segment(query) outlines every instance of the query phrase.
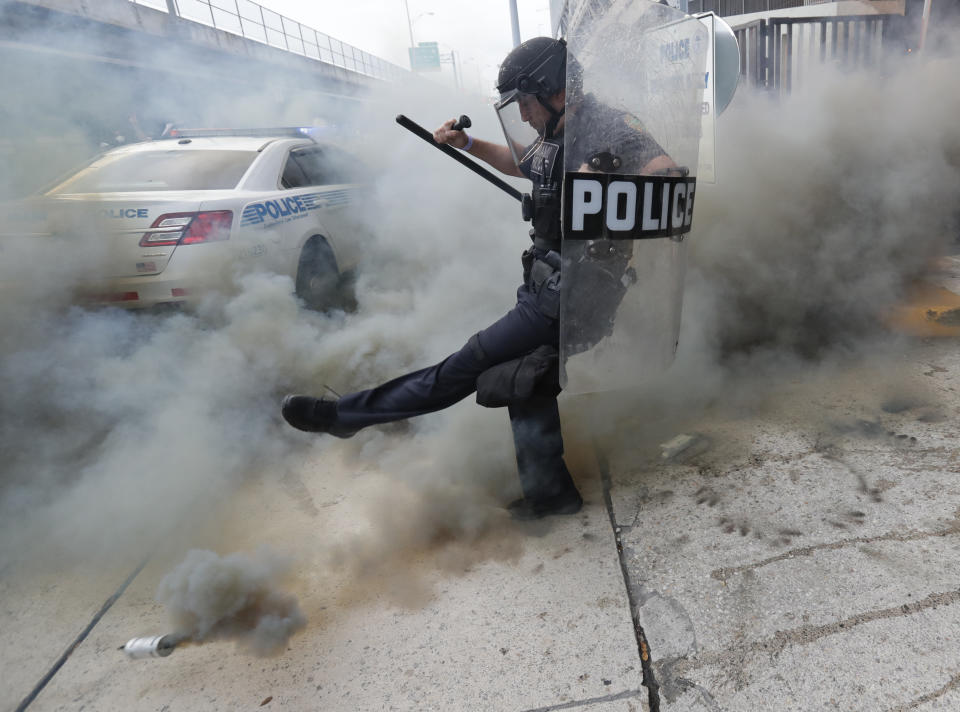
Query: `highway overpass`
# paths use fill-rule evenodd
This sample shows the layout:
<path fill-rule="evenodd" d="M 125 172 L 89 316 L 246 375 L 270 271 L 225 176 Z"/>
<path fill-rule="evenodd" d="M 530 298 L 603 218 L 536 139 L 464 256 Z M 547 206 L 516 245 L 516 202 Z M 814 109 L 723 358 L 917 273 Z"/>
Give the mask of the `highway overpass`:
<path fill-rule="evenodd" d="M 247 1 L 227 4 L 238 9 L 233 17 L 204 0 L 179 3 L 182 16 L 127 0 L 0 0 L 0 91 L 5 99 L 0 114 L 0 199 L 36 187 L 36 183 L 69 168 L 103 146 L 158 136 L 167 123 L 213 126 L 265 126 L 328 122 L 377 88 L 413 77 L 409 71 Z M 165 9 L 167 0 L 150 3 Z M 208 11 L 209 22 L 203 23 L 203 9 Z"/>

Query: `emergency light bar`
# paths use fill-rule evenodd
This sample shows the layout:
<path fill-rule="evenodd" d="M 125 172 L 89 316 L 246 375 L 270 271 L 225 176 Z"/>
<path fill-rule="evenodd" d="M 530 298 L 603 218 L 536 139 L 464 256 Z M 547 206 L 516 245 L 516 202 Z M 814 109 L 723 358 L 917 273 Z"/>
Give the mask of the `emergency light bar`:
<path fill-rule="evenodd" d="M 219 128 L 172 128 L 164 138 L 177 138 L 228 137 L 232 136 L 241 137 L 274 137 L 279 136 L 302 137 L 311 137 L 316 133 L 331 129 L 334 127 L 278 127 L 276 128 L 257 128 L 241 129 Z"/>

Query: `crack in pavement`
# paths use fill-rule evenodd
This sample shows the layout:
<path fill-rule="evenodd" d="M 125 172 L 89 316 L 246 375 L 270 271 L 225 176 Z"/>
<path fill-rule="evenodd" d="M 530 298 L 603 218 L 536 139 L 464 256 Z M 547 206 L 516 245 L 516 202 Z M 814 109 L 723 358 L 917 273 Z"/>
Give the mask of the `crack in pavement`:
<path fill-rule="evenodd" d="M 642 676 L 642 684 L 647 690 L 650 712 L 660 712 L 659 686 L 654 675 L 652 661 L 645 633 L 639 622 L 639 613 L 625 558 L 620 532 L 621 528 L 617 524 L 612 501 L 612 480 L 608 461 L 602 454 L 595 440 L 593 444 L 594 453 L 601 478 L 604 500 L 610 524 L 615 537 L 617 552 L 629 606 L 641 664 Z"/>
<path fill-rule="evenodd" d="M 131 583 L 147 564 L 150 558 L 149 554 L 128 576 L 125 580 L 105 602 L 87 625 L 76 637 L 31 691 L 20 703 L 16 708 L 15 712 L 22 712 L 32 704 L 45 687 L 66 663 L 79 645 L 83 642 L 104 616 L 125 591 Z"/>
<path fill-rule="evenodd" d="M 909 703 L 893 708 L 888 712 L 906 712 L 909 710 L 914 709 L 925 703 L 930 702 L 942 696 L 951 690 L 960 687 L 960 673 L 957 673 L 943 686 L 937 690 L 926 694 Z"/>
<path fill-rule="evenodd" d="M 589 705 L 639 697 L 643 694 L 643 690 L 636 689 L 632 690 L 628 690 L 618 693 L 604 696 L 579 700 L 523 710 L 522 712 L 551 712 L 558 710 L 572 709 Z"/>
<path fill-rule="evenodd" d="M 890 541 L 905 542 L 937 537 L 943 537 L 960 534 L 960 518 L 956 518 L 942 529 L 931 531 L 908 530 L 903 532 L 895 531 L 871 537 L 857 537 L 826 543 L 792 549 L 775 556 L 752 563 L 734 567 L 722 567 L 711 571 L 710 576 L 715 579 L 725 581 L 735 575 L 760 568 L 781 561 L 800 556 L 810 556 L 819 551 L 836 550 L 854 545 Z"/>
<path fill-rule="evenodd" d="M 878 609 L 855 615 L 840 621 L 823 625 L 809 625 L 785 631 L 778 631 L 770 638 L 736 646 L 728 650 L 716 652 L 708 652 L 691 659 L 678 659 L 670 662 L 673 675 L 678 677 L 707 665 L 729 666 L 743 660 L 746 655 L 752 653 L 766 653 L 777 655 L 789 646 L 808 644 L 821 638 L 836 634 L 873 621 L 908 616 L 922 611 L 940 606 L 951 605 L 960 601 L 960 589 L 943 592 L 932 593 L 920 601 L 913 601 L 889 608 Z"/>

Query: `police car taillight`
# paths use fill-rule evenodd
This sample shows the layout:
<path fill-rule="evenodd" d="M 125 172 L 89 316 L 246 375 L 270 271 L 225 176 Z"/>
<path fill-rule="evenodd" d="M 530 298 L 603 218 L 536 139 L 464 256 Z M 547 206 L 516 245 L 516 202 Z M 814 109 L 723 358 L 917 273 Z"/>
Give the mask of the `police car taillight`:
<path fill-rule="evenodd" d="M 210 211 L 208 212 L 178 213 L 162 215 L 156 219 L 147 232 L 145 232 L 139 244 L 143 247 L 151 247 L 195 244 L 229 239 L 232 222 L 232 211 Z"/>
<path fill-rule="evenodd" d="M 180 244 L 183 245 L 224 240 L 229 239 L 232 220 L 232 211 L 198 212 L 181 239 Z"/>

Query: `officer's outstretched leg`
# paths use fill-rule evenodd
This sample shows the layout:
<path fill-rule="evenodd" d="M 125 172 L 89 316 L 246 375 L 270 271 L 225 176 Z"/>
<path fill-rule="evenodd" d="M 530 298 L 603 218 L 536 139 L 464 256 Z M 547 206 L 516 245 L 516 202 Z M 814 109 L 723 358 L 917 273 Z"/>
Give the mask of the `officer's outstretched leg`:
<path fill-rule="evenodd" d="M 350 437 L 364 427 L 406 419 L 449 407 L 474 392 L 478 375 L 490 366 L 474 335 L 462 349 L 433 366 L 415 371 L 391 380 L 375 388 L 348 394 L 337 400 L 300 395 L 287 395 L 282 404 L 282 416 L 295 428 L 309 432 L 326 433 L 344 438 Z"/>
<path fill-rule="evenodd" d="M 520 483 L 524 497 L 510 504 L 508 509 L 516 519 L 534 519 L 554 514 L 571 514 L 579 511 L 582 505 L 582 499 L 563 460 L 563 445 L 557 401 L 555 397 L 535 396 L 527 400 L 508 406 L 515 445 Z"/>
<path fill-rule="evenodd" d="M 362 428 L 409 418 L 447 408 L 475 392 L 478 375 L 493 365 L 523 356 L 543 344 L 556 343 L 558 339 L 557 321 L 543 317 L 527 287 L 521 287 L 517 294 L 517 304 L 506 314 L 484 330 L 475 335 L 459 350 L 437 364 L 396 378 L 375 388 L 344 395 L 339 401 L 303 395 L 289 395 L 283 401 L 282 414 L 289 424 L 301 430 L 349 437 Z"/>

